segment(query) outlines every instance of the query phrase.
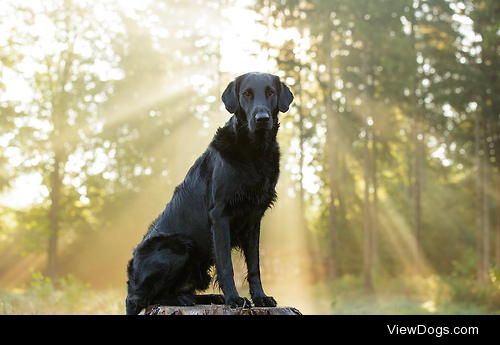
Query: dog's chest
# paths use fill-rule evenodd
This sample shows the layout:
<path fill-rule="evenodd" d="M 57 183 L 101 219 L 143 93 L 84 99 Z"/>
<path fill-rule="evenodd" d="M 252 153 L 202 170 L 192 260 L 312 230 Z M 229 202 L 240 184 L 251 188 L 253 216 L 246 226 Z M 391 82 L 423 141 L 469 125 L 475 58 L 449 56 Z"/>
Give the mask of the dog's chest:
<path fill-rule="evenodd" d="M 235 189 L 234 195 L 230 201 L 231 208 L 238 213 L 251 211 L 256 209 L 265 209 L 271 206 L 276 198 L 275 188 L 277 181 L 279 172 L 278 167 L 278 163 L 266 166 L 252 165 L 248 165 L 239 170 L 241 177 L 239 185 Z"/>

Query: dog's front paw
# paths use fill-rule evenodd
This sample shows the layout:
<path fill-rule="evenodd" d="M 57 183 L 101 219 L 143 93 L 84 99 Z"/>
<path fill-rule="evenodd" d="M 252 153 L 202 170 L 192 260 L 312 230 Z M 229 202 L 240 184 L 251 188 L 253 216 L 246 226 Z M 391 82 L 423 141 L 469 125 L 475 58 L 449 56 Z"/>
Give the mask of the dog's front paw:
<path fill-rule="evenodd" d="M 255 307 L 275 307 L 277 306 L 277 302 L 276 301 L 273 297 L 269 296 L 261 296 L 263 297 L 258 297 L 252 298 L 253 304 L 254 302 Z"/>
<path fill-rule="evenodd" d="M 227 298 L 227 300 L 226 304 L 230 306 L 232 308 L 239 308 L 237 307 L 249 308 L 251 307 L 251 303 L 247 298 L 243 297 L 235 296 L 237 297 L 233 297 Z"/>

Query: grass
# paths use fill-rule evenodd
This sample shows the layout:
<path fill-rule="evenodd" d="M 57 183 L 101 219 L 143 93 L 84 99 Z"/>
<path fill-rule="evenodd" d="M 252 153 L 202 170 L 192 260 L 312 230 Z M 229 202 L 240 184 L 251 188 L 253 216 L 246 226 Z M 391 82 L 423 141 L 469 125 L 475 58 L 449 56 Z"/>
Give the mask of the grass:
<path fill-rule="evenodd" d="M 436 306 L 427 301 L 409 297 L 404 295 L 399 295 L 387 297 L 380 297 L 365 295 L 361 295 L 354 298 L 349 298 L 339 297 L 337 301 L 332 305 L 331 314 L 342 315 L 390 315 L 394 314 L 415 315 L 428 315 L 451 314 L 455 315 L 496 314 L 496 313 L 482 306 L 453 302 L 449 302 Z"/>
<path fill-rule="evenodd" d="M 270 288 L 280 302 L 297 307 L 305 314 L 334 314 L 339 315 L 356 314 L 421 314 L 500 314 L 500 308 L 497 304 L 477 302 L 481 300 L 472 299 L 472 303 L 461 295 L 459 301 L 454 296 L 454 285 L 437 276 L 421 277 L 409 276 L 387 279 L 377 282 L 375 291 L 368 294 L 364 291 L 359 277 L 345 276 L 334 283 L 326 283 L 304 286 L 304 290 L 307 290 L 308 298 L 304 298 L 303 291 L 301 295 L 286 290 L 287 286 Z M 0 290 L 0 314 L 124 314 L 125 289 L 94 290 L 87 285 L 71 277 L 67 277 L 61 280 L 56 288 L 48 278 L 34 273 L 32 280 L 24 289 Z"/>
<path fill-rule="evenodd" d="M 314 287 L 315 301 L 312 311 L 316 313 L 343 315 L 379 315 L 390 314 L 431 315 L 467 315 L 490 314 L 500 314 L 500 308 L 499 304 L 471 302 L 466 298 L 456 296 L 455 287 L 446 280 L 434 275 L 426 277 L 404 276 L 385 280 L 377 284 L 373 292 L 365 293 L 361 280 L 357 277 L 347 276 L 334 283 L 319 285 Z"/>
<path fill-rule="evenodd" d="M 124 314 L 124 291 L 118 289 L 94 290 L 87 285 L 69 276 L 62 279 L 57 288 L 52 283 L 49 278 L 43 277 L 40 273 L 33 274 L 32 280 L 25 289 L 17 289 L 0 291 L 0 314 L 109 314 Z"/>

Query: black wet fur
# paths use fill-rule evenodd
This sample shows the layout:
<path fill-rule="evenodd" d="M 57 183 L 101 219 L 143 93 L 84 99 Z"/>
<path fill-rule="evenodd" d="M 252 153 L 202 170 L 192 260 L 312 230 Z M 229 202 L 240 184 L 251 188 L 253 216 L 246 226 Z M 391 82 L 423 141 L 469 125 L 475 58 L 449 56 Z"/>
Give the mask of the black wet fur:
<path fill-rule="evenodd" d="M 260 278 L 259 253 L 260 222 L 265 212 L 276 200 L 275 186 L 278 180 L 280 152 L 276 137 L 279 128 L 278 113 L 287 111 L 293 97 L 290 91 L 276 76 L 260 73 L 247 73 L 229 84 L 222 97 L 227 110 L 233 114 L 225 126 L 218 129 L 208 148 L 195 162 L 180 185 L 176 187 L 172 198 L 164 210 L 150 226 L 141 243 L 136 247 L 128 264 L 128 293 L 126 301 L 126 314 L 137 314 L 144 308 L 152 304 L 177 305 L 207 304 L 212 302 L 225 303 L 233 307 L 251 307 L 250 301 L 239 296 L 234 283 L 231 255 L 231 249 L 236 247 L 242 250 L 246 259 L 251 296 L 255 306 L 276 307 L 275 299 L 264 294 Z M 211 281 L 210 268 L 216 266 L 217 280 L 225 296 L 215 295 L 195 295 L 195 292 L 207 289 Z"/>

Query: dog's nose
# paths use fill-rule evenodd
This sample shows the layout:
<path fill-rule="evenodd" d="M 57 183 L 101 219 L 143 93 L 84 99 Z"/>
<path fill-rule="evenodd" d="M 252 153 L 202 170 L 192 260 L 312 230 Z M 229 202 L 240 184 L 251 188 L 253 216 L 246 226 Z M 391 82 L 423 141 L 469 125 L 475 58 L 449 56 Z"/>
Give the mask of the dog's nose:
<path fill-rule="evenodd" d="M 265 122 L 269 121 L 270 117 L 268 112 L 264 111 L 259 111 L 255 116 L 256 121 L 259 122 Z"/>

